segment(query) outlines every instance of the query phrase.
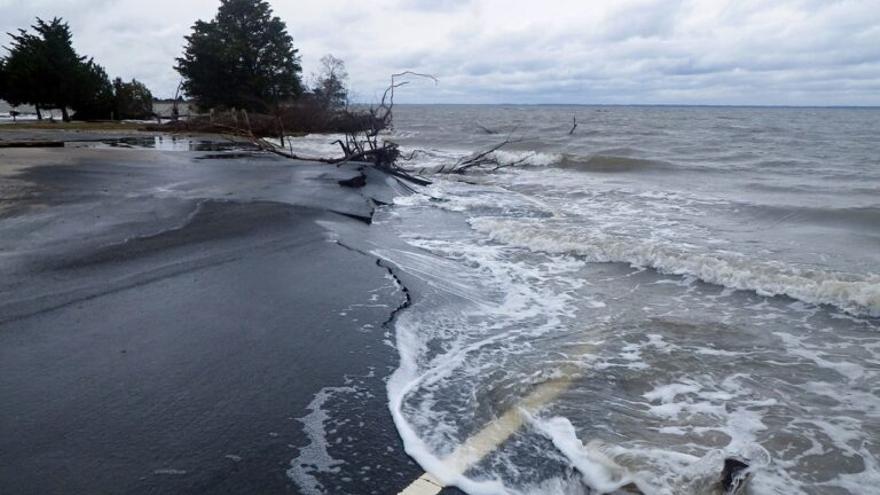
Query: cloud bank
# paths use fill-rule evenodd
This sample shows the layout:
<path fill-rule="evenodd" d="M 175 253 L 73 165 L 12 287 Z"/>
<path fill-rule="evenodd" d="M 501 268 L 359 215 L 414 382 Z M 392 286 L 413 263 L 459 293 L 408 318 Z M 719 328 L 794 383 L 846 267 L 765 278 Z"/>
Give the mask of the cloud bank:
<path fill-rule="evenodd" d="M 746 0 L 617 0 L 613 1 L 521 0 L 309 0 L 303 1 L 271 0 L 275 13 L 285 20 L 302 55 L 306 76 L 317 68 L 319 58 L 328 52 L 345 59 L 358 100 L 373 101 L 388 82 L 388 74 L 409 69 L 438 75 L 441 85 L 414 84 L 399 94 L 399 101 L 453 103 L 756 104 L 783 105 L 880 105 L 880 4 L 875 0 L 782 0 L 773 2 Z M 111 75 L 142 80 L 159 96 L 172 96 L 179 78 L 172 67 L 194 20 L 214 17 L 218 0 L 0 0 L 0 31 L 5 32 L 29 25 L 35 17 L 65 17 L 74 31 L 76 49 L 103 64 Z"/>

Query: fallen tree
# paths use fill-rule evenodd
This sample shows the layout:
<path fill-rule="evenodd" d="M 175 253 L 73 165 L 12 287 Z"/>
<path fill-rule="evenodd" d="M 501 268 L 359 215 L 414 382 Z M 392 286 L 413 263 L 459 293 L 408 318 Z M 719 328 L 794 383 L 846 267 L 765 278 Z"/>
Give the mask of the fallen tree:
<path fill-rule="evenodd" d="M 533 155 L 525 155 L 515 159 L 504 160 L 499 156 L 498 152 L 508 145 L 522 142 L 526 139 L 521 137 L 517 138 L 512 137 L 517 128 L 514 128 L 504 140 L 484 150 L 478 151 L 451 164 L 442 166 L 436 173 L 457 174 L 464 174 L 472 170 L 496 171 L 508 167 L 520 165 L 526 162 Z M 496 130 L 486 127 L 476 122 L 476 127 L 485 134 L 492 135 L 497 134 Z M 571 126 L 567 134 L 572 136 L 578 127 L 577 116 L 573 116 Z"/>
<path fill-rule="evenodd" d="M 460 174 L 464 174 L 473 169 L 481 169 L 495 171 L 507 167 L 519 165 L 525 162 L 531 156 L 527 155 L 514 160 L 504 161 L 498 157 L 497 152 L 506 146 L 513 143 L 521 142 L 523 138 L 512 139 L 509 134 L 505 140 L 485 150 L 481 151 L 460 159 L 447 167 L 445 165 L 438 169 L 436 173 Z"/>
<path fill-rule="evenodd" d="M 258 120 L 256 130 L 254 121 L 246 111 L 240 121 L 237 115 L 233 126 L 222 124 L 222 129 L 247 137 L 258 149 L 291 159 L 307 160 L 339 165 L 350 162 L 364 162 L 383 172 L 419 185 L 429 185 L 430 181 L 413 175 L 396 164 L 400 154 L 399 144 L 383 139 L 380 134 L 392 127 L 395 90 L 408 84 L 410 80 L 399 80 L 408 77 L 428 78 L 436 83 L 437 79 L 432 75 L 406 71 L 391 75 L 391 82 L 384 92 L 380 102 L 363 111 L 344 110 L 339 113 L 337 125 L 345 137 L 336 141 L 342 152 L 342 156 L 334 158 L 306 156 L 294 153 L 291 143 L 287 141 L 289 146 L 285 148 L 283 120 L 276 118 L 274 122 L 263 119 Z M 266 138 L 271 136 L 279 138 L 279 144 L 275 144 Z"/>
<path fill-rule="evenodd" d="M 426 78 L 436 83 L 437 79 L 429 74 L 406 71 L 393 75 L 378 104 L 363 109 L 342 108 L 328 114 L 325 106 L 311 106 L 308 100 L 292 106 L 277 109 L 274 114 L 256 114 L 241 110 L 233 110 L 147 127 L 152 130 L 187 132 L 209 132 L 230 135 L 246 139 L 257 149 L 290 159 L 305 160 L 338 165 L 351 162 L 366 163 L 379 170 L 417 185 L 427 185 L 432 182 L 400 166 L 400 162 L 410 162 L 424 150 L 414 150 L 404 157 L 398 144 L 383 137 L 383 132 L 393 128 L 394 99 L 396 90 L 411 83 L 413 78 Z M 503 141 L 434 171 L 441 174 L 464 174 L 475 170 L 494 171 L 522 164 L 532 156 L 527 155 L 511 160 L 503 160 L 498 152 L 507 146 L 525 140 L 513 137 L 514 128 Z M 303 155 L 294 151 L 289 136 L 322 132 L 340 133 L 343 137 L 334 141 L 342 155 L 335 157 Z M 496 134 L 495 130 L 476 124 L 485 134 Z"/>

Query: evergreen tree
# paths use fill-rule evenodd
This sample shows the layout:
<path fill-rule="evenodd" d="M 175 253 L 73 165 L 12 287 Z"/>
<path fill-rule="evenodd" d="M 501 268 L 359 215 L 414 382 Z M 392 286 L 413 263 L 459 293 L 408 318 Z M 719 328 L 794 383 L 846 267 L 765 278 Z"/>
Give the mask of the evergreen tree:
<path fill-rule="evenodd" d="M 30 104 L 35 106 L 39 116 L 40 106 L 46 103 L 45 90 L 39 75 L 46 70 L 47 62 L 44 45 L 41 38 L 24 30 L 19 30 L 19 35 L 9 34 L 13 41 L 12 45 L 8 49 L 8 56 L 4 59 L 5 85 L 4 91 L 0 96 L 10 104 L 16 106 L 23 104 Z"/>
<path fill-rule="evenodd" d="M 192 34 L 186 37 L 187 44 L 183 56 L 177 59 L 178 64 L 175 68 L 184 79 L 183 90 L 203 108 L 221 107 L 265 111 L 288 99 L 298 96 L 302 92 L 300 59 L 282 20 L 274 16 L 268 3 L 263 0 L 222 0 L 216 18 L 208 22 L 198 21 L 194 24 Z"/>
<path fill-rule="evenodd" d="M 113 87 L 104 68 L 97 64 L 92 59 L 82 63 L 74 77 L 73 91 L 73 101 L 70 106 L 75 110 L 74 118 L 81 120 L 108 120 L 113 118 L 114 104 L 114 96 Z"/>
<path fill-rule="evenodd" d="M 6 63 L 5 59 L 0 59 L 0 99 L 5 100 L 5 98 L 8 86 L 7 81 Z"/>
<path fill-rule="evenodd" d="M 39 90 L 44 103 L 61 109 L 65 121 L 69 120 L 67 113 L 67 108 L 72 107 L 82 98 L 87 91 L 82 85 L 81 75 L 83 70 L 84 58 L 77 55 L 72 46 L 72 34 L 68 25 L 57 18 L 47 23 L 38 18 L 37 24 L 33 27 L 41 37 L 42 57 L 40 71 L 36 74 L 39 79 Z"/>
<path fill-rule="evenodd" d="M 113 83 L 114 99 L 114 112 L 117 119 L 147 119 L 153 115 L 153 96 L 147 87 L 142 83 L 134 79 L 129 83 L 124 82 L 121 78 L 116 78 Z"/>
<path fill-rule="evenodd" d="M 18 34 L 10 34 L 12 42 L 4 62 L 5 84 L 1 97 L 12 105 L 30 104 L 35 106 L 39 115 L 40 108 L 60 108 L 65 121 L 69 120 L 68 107 L 79 113 L 109 118 L 112 100 L 112 87 L 103 68 L 92 61 L 78 55 L 72 47 L 72 35 L 68 24 L 57 17 L 48 22 L 38 18 L 33 28 L 34 34 L 20 28 Z"/>

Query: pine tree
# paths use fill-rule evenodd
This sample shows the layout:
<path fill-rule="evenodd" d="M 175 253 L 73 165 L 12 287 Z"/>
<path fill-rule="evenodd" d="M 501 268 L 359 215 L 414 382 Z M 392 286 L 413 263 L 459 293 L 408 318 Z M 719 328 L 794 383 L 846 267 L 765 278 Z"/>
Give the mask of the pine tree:
<path fill-rule="evenodd" d="M 6 69 L 6 59 L 0 59 L 0 99 L 5 99 L 6 92 L 8 91 L 8 85 L 7 81 L 8 75 Z"/>
<path fill-rule="evenodd" d="M 71 90 L 74 96 L 71 105 L 75 112 L 74 117 L 78 120 L 106 120 L 114 118 L 114 96 L 113 87 L 104 68 L 97 64 L 92 60 L 88 60 L 80 65 L 75 76 L 75 82 Z"/>
<path fill-rule="evenodd" d="M 194 24 L 192 34 L 186 37 L 187 44 L 183 56 L 177 59 L 178 64 L 175 68 L 184 79 L 183 90 L 203 108 L 233 108 L 262 111 L 276 107 L 280 102 L 297 96 L 302 92 L 300 59 L 283 20 L 272 15 L 270 4 L 262 0 L 222 0 L 216 18 L 208 22 L 198 21 Z"/>
<path fill-rule="evenodd" d="M 153 115 L 153 96 L 147 87 L 139 81 L 133 79 L 130 83 L 126 83 L 120 78 L 116 78 L 113 83 L 114 99 L 114 111 L 117 119 L 146 119 Z"/>
<path fill-rule="evenodd" d="M 68 107 L 80 113 L 109 118 L 112 101 L 112 88 L 104 69 L 91 60 L 77 54 L 72 45 L 72 34 L 68 25 L 57 17 L 48 22 L 37 18 L 33 34 L 21 28 L 18 34 L 10 34 L 12 41 L 8 55 L 4 61 L 4 87 L 0 97 L 13 105 L 30 104 L 35 106 L 39 115 L 40 108 L 60 108 L 65 121 L 69 120 Z"/>
<path fill-rule="evenodd" d="M 5 85 L 4 91 L 0 96 L 10 104 L 16 106 L 23 104 L 30 104 L 35 106 L 39 116 L 40 106 L 45 106 L 48 100 L 41 74 L 46 72 L 48 64 L 45 47 L 41 38 L 20 28 L 18 35 L 9 33 L 12 43 L 8 50 L 8 56 L 4 59 Z M 44 25 L 43 21 L 38 19 L 38 25 Z"/>

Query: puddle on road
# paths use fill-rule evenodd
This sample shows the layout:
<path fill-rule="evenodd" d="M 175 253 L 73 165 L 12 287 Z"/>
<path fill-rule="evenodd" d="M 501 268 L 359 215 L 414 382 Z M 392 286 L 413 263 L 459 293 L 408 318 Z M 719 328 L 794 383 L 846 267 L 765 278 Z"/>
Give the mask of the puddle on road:
<path fill-rule="evenodd" d="M 250 151 L 259 151 L 256 146 L 248 142 L 232 141 L 221 141 L 199 138 L 171 136 L 126 137 L 115 139 L 108 139 L 97 141 L 80 142 L 74 141 L 65 143 L 65 147 L 78 148 L 119 148 L 150 149 L 162 151 L 196 151 L 219 152 L 233 151 L 237 152 Z"/>

